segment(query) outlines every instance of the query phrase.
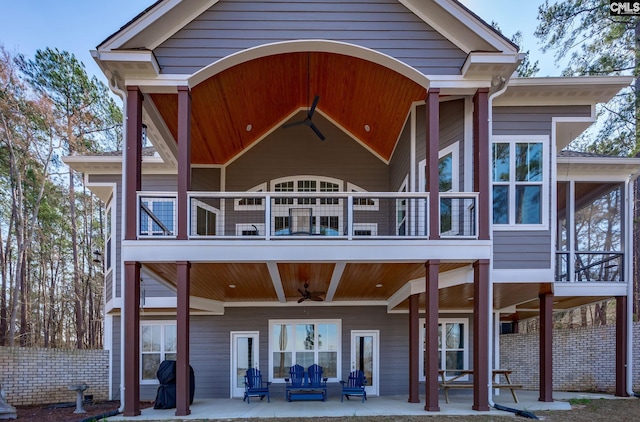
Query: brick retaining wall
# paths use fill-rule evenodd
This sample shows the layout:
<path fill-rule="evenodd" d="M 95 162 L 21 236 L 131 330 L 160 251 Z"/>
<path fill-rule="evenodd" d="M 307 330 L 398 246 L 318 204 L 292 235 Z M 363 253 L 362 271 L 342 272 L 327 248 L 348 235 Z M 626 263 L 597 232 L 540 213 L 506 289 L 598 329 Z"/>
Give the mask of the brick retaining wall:
<path fill-rule="evenodd" d="M 108 400 L 109 366 L 109 350 L 90 350 L 0 347 L 0 382 L 6 394 L 6 399 L 9 404 L 15 406 L 68 402 L 75 402 L 77 393 L 67 389 L 71 384 L 86 384 L 90 387 L 85 391 L 85 395 L 92 395 L 95 401 Z"/>
<path fill-rule="evenodd" d="M 553 389 L 565 391 L 586 391 L 613 392 L 615 388 L 615 325 L 611 326 L 596 326 L 567 329 L 557 329 L 553 331 Z M 515 370 L 512 378 L 514 383 L 523 384 L 525 389 L 539 389 L 539 333 L 532 334 L 508 334 L 500 336 L 500 367 Z M 640 353 L 634 352 L 640 349 L 640 323 L 633 323 L 633 389 L 638 390 L 640 386 Z"/>

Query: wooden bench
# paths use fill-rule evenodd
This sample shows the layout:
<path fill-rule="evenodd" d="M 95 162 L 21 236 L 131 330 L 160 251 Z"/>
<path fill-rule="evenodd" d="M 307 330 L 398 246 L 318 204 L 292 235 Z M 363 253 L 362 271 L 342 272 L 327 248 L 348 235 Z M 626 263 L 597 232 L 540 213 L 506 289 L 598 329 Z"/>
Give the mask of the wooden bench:
<path fill-rule="evenodd" d="M 446 371 L 441 369 L 439 372 L 441 378 L 440 387 L 443 389 L 446 403 L 449 403 L 448 389 L 474 388 L 474 384 L 466 381 L 459 381 L 460 379 L 469 375 L 473 375 L 473 370 L 456 370 L 450 372 L 455 372 L 458 374 L 447 380 L 445 375 Z M 498 369 L 492 371 L 492 388 L 501 388 L 510 389 L 513 398 L 515 403 L 519 403 L 515 390 L 524 388 L 523 386 L 518 384 L 513 384 L 509 375 L 514 371 L 508 370 Z M 506 383 L 496 382 L 496 376 L 501 375 L 505 376 Z"/>

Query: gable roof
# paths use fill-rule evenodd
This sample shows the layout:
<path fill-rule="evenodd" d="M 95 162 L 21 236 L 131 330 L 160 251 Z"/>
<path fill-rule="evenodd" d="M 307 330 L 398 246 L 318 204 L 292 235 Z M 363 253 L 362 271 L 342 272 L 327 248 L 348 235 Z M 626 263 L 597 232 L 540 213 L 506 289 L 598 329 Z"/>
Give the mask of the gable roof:
<path fill-rule="evenodd" d="M 457 0 L 397 0 L 428 24 L 450 40 L 466 53 L 491 51 L 498 52 L 517 52 L 518 47 Z M 158 0 L 98 45 L 97 50 L 145 49 L 153 50 L 187 24 L 212 6 L 225 0 L 206 0 L 202 1 L 182 0 Z"/>

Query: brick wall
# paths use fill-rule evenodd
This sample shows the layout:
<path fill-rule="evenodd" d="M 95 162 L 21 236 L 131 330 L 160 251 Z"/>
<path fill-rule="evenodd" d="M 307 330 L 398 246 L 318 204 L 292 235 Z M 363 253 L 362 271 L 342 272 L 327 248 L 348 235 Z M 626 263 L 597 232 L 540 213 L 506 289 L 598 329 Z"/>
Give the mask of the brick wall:
<path fill-rule="evenodd" d="M 68 402 L 75 402 L 77 393 L 67 389 L 71 384 L 86 384 L 90 387 L 85 391 L 85 395 L 93 395 L 94 400 L 108 400 L 109 364 L 109 350 L 88 350 L 29 348 L 18 348 L 0 347 L 0 382 L 6 394 L 6 399 L 9 404 L 15 406 Z"/>
<path fill-rule="evenodd" d="M 553 330 L 553 389 L 565 391 L 584 391 L 613 392 L 615 388 L 615 325 Z M 500 367 L 514 370 L 513 383 L 523 384 L 525 389 L 539 389 L 539 333 L 532 334 L 509 334 L 500 336 Z M 634 390 L 640 389 L 640 353 L 634 351 L 640 350 L 640 323 L 633 323 L 633 384 Z"/>

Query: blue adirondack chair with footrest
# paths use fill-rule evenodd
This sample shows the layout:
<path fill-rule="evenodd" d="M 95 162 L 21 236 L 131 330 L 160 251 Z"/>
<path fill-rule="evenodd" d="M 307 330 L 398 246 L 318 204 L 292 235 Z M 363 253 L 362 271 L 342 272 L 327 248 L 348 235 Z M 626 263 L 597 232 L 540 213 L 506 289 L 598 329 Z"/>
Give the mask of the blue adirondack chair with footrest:
<path fill-rule="evenodd" d="M 307 373 L 308 375 L 308 387 L 315 391 L 321 391 L 323 396 L 322 401 L 326 401 L 327 397 L 327 382 L 328 378 L 323 376 L 323 367 L 316 364 L 309 366 Z"/>
<path fill-rule="evenodd" d="M 262 380 L 261 374 L 259 370 L 254 368 L 251 368 L 246 371 L 246 374 L 244 378 L 245 390 L 243 401 L 245 400 L 250 404 L 250 397 L 260 397 L 261 400 L 266 396 L 270 403 L 269 387 L 271 384 L 271 382 L 266 382 Z"/>
<path fill-rule="evenodd" d="M 362 402 L 366 401 L 366 392 L 365 388 L 367 381 L 363 371 L 361 370 L 357 370 L 350 373 L 347 381 L 341 380 L 342 389 L 341 402 L 346 395 L 348 401 L 350 396 L 362 396 Z"/>
<path fill-rule="evenodd" d="M 300 389 L 304 388 L 306 383 L 306 379 L 304 367 L 298 364 L 290 367 L 289 372 L 289 377 L 284 379 L 286 383 L 285 392 L 285 399 L 291 402 L 291 391 Z"/>

